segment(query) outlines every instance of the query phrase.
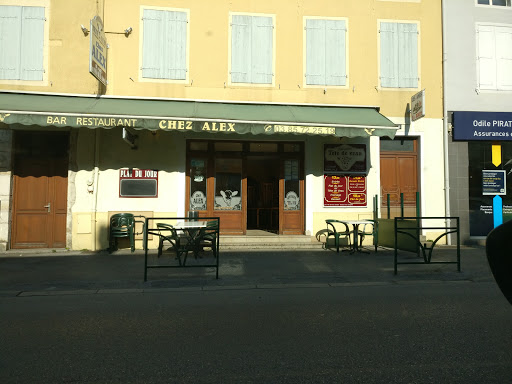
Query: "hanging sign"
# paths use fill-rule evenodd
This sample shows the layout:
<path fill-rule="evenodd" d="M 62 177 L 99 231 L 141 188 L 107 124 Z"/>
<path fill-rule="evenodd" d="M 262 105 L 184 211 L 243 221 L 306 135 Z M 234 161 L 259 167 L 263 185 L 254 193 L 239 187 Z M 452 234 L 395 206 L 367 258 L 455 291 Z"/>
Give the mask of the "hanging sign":
<path fill-rule="evenodd" d="M 94 76 L 103 84 L 107 87 L 107 44 L 102 21 L 99 16 L 95 16 L 90 22 L 90 48 L 89 69 L 90 73 Z"/>
<path fill-rule="evenodd" d="M 425 90 L 422 90 L 411 97 L 411 121 L 415 121 L 425 116 Z"/>
<path fill-rule="evenodd" d="M 367 203 L 367 193 L 366 176 L 337 175 L 333 174 L 324 174 L 324 207 L 366 207 Z"/>

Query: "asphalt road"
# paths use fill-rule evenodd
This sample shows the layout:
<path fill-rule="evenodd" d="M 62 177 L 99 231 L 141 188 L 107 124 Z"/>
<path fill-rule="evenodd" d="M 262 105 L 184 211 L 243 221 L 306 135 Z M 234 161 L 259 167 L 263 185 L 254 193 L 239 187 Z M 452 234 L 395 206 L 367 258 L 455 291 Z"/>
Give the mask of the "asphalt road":
<path fill-rule="evenodd" d="M 118 292 L 101 294 L 79 293 L 46 296 L 0 297 L 0 383 L 376 383 L 458 383 L 471 384 L 512 383 L 512 308 L 493 282 L 441 281 L 404 284 L 374 284 L 316 288 L 312 286 L 301 288 L 192 290 L 175 289 L 137 293 Z"/>

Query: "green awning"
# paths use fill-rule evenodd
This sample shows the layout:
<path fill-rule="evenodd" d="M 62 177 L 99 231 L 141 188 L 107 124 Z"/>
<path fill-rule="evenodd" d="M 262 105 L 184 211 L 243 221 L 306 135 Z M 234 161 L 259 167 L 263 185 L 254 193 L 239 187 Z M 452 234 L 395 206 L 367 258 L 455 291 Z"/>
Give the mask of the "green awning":
<path fill-rule="evenodd" d="M 398 127 L 386 117 L 380 114 L 377 107 L 297 105 L 244 103 L 150 99 L 134 99 L 103 96 L 97 97 L 0 92 L 0 123 L 8 125 L 17 124 L 46 127 L 74 127 L 101 128 L 128 127 L 136 129 L 163 130 L 189 132 L 232 133 L 241 134 L 250 133 L 258 135 L 289 134 L 324 135 L 332 135 L 340 137 L 354 137 L 385 136 L 393 138 Z"/>

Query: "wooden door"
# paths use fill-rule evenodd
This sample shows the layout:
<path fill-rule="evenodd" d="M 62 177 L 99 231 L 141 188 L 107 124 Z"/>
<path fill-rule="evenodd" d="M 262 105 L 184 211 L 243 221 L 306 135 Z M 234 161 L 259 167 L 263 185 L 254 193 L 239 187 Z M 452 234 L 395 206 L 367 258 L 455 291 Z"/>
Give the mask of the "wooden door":
<path fill-rule="evenodd" d="M 69 137 L 67 133 L 16 132 L 15 137 L 15 148 L 13 190 L 13 216 L 11 242 L 11 248 L 61 248 L 66 247 L 67 192 L 68 150 Z"/>
<path fill-rule="evenodd" d="M 304 189 L 303 166 L 302 161 L 298 158 L 283 158 L 281 161 L 281 172 L 282 176 L 279 185 L 280 212 L 279 219 L 280 234 L 304 234 Z"/>

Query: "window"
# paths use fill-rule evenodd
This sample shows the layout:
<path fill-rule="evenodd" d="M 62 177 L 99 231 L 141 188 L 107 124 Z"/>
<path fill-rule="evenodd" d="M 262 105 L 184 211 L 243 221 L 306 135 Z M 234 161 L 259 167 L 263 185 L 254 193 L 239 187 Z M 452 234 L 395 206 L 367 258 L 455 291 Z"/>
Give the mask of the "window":
<path fill-rule="evenodd" d="M 217 158 L 215 161 L 215 191 L 214 210 L 241 210 L 242 164 L 242 159 L 226 158 Z"/>
<path fill-rule="evenodd" d="M 418 36 L 419 32 L 417 23 L 380 22 L 380 85 L 384 88 L 417 88 L 419 80 L 418 75 Z"/>
<path fill-rule="evenodd" d="M 141 70 L 142 78 L 155 79 L 180 80 L 187 80 L 188 56 L 187 58 L 188 12 L 183 11 L 169 10 L 143 9 L 143 28 L 142 63 Z"/>
<path fill-rule="evenodd" d="M 42 81 L 44 74 L 44 48 L 45 32 L 44 28 L 45 18 L 45 7 L 9 6 L 0 6 L 0 80 L 25 80 Z"/>
<path fill-rule="evenodd" d="M 499 6 L 511 7 L 511 0 L 478 0 L 478 4 L 482 5 L 486 5 Z"/>
<path fill-rule="evenodd" d="M 231 66 L 230 71 L 231 79 L 231 83 L 273 84 L 273 58 L 274 36 L 274 18 L 270 16 L 260 16 L 233 14 L 231 21 Z"/>
<path fill-rule="evenodd" d="M 479 89 L 488 90 L 512 90 L 512 27 L 489 25 L 477 25 L 477 43 L 478 75 L 478 85 Z"/>
<path fill-rule="evenodd" d="M 347 81 L 346 60 L 346 20 L 307 19 L 305 30 L 306 35 L 305 39 L 306 43 L 306 70 L 305 77 L 307 85 L 320 85 L 345 86 Z"/>

